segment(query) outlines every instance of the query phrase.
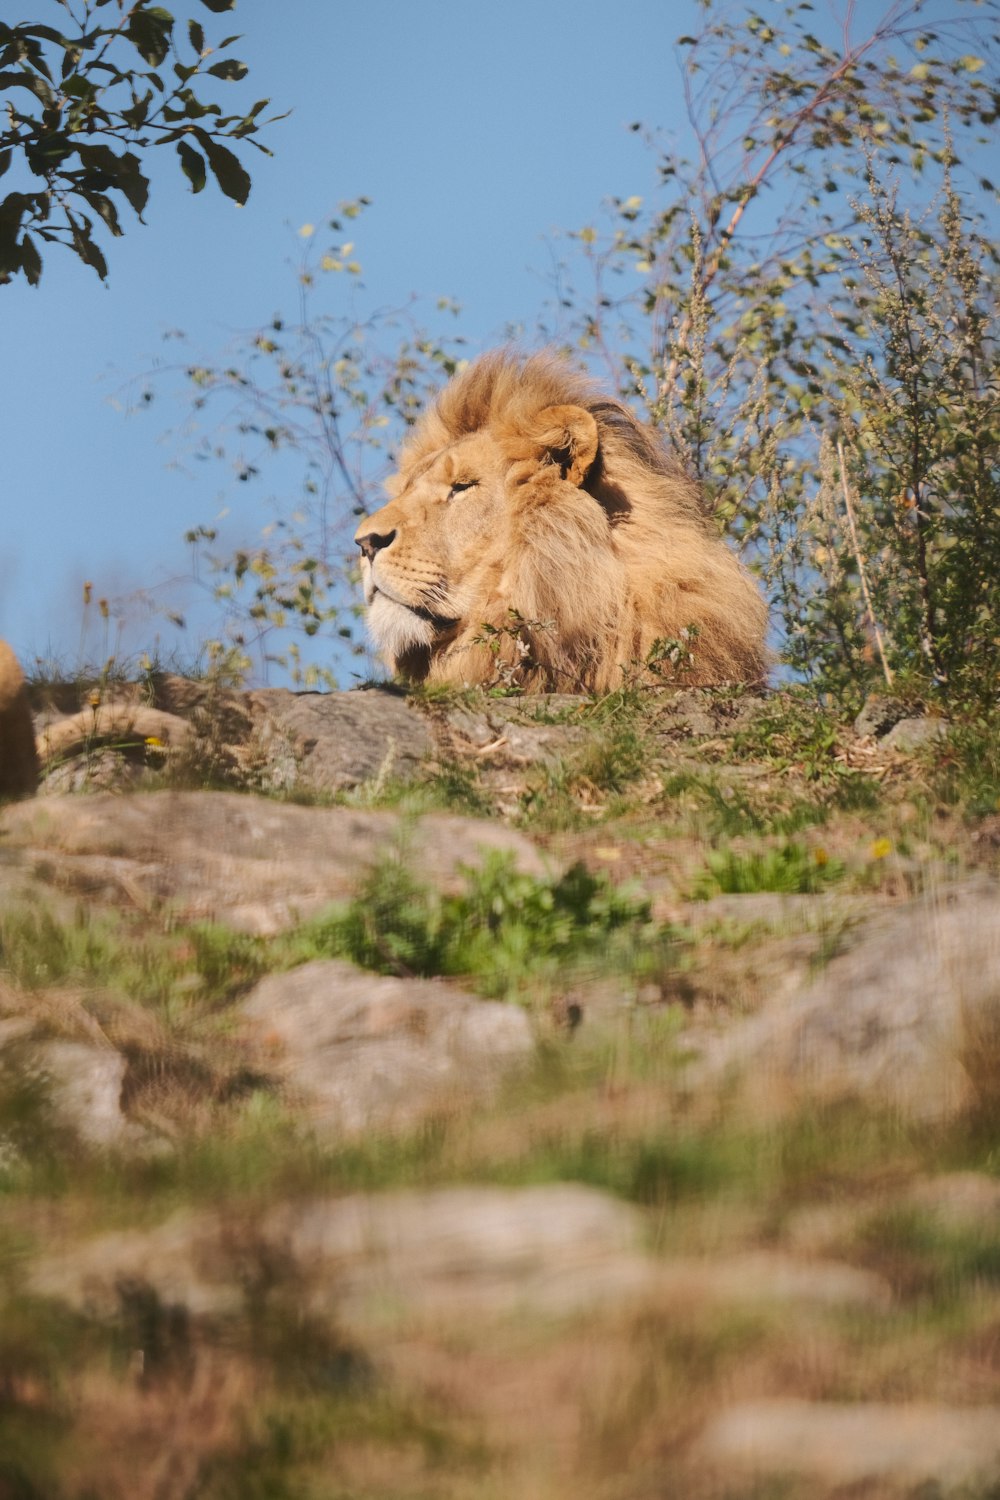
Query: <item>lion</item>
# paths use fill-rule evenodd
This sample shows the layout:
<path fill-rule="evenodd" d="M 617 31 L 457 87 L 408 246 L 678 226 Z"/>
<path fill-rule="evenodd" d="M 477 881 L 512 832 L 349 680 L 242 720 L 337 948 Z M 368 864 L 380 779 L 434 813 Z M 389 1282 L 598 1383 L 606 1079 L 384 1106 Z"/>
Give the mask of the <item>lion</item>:
<path fill-rule="evenodd" d="M 32 715 L 24 676 L 14 652 L 6 642 L 0 640 L 0 800 L 32 796 L 38 784 L 38 765 Z"/>
<path fill-rule="evenodd" d="M 357 527 L 368 627 L 391 672 L 414 683 L 468 686 L 501 682 L 519 691 L 606 693 L 640 676 L 695 685 L 758 682 L 767 674 L 767 608 L 756 585 L 719 535 L 698 485 L 622 403 L 601 395 L 592 383 L 552 352 L 525 356 L 501 349 L 484 356 L 453 378 L 404 444 L 388 504 Z"/>

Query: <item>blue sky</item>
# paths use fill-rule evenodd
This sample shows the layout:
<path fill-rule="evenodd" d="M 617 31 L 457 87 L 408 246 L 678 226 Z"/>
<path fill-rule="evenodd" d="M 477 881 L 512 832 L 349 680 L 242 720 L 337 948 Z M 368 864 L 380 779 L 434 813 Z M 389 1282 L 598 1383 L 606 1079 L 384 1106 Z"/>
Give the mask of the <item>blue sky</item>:
<path fill-rule="evenodd" d="M 252 539 L 262 520 L 246 487 L 228 487 L 218 467 L 171 468 L 175 450 L 163 433 L 183 419 L 182 407 L 160 398 L 149 411 L 126 413 L 128 381 L 171 353 L 163 333 L 180 328 L 207 354 L 217 354 L 234 335 L 292 307 L 298 227 L 327 215 L 338 202 L 364 193 L 373 203 L 357 231 L 366 285 L 378 303 L 398 304 L 413 293 L 454 296 L 463 307 L 458 326 L 474 351 L 502 340 L 510 325 L 532 328 L 549 296 L 553 236 L 595 220 L 604 197 L 649 194 L 656 161 L 629 123 L 680 131 L 683 118 L 673 40 L 696 20 L 693 0 L 624 0 L 611 15 L 605 0 L 508 0 L 502 7 L 477 0 L 324 0 L 240 0 L 233 16 L 215 17 L 193 0 L 176 1 L 175 14 L 199 16 L 210 41 L 238 29 L 250 79 L 220 92 L 221 100 L 270 96 L 275 108 L 294 112 L 266 133 L 275 156 L 245 153 L 255 181 L 248 205 L 238 209 L 210 186 L 194 198 L 169 152 L 151 156 L 153 187 L 145 226 L 127 222 L 125 237 L 108 244 L 109 285 L 67 254 L 50 253 L 38 290 L 19 282 L 0 288 L 4 335 L 0 377 L 3 470 L 0 476 L 0 632 L 25 659 L 56 656 L 72 670 L 80 655 L 83 580 L 114 602 L 141 588 L 155 588 L 162 603 L 185 603 L 189 560 L 182 533 L 228 504 L 244 506 L 230 524 Z M 192 645 L 165 624 L 126 605 L 126 647 Z M 59 22 L 54 0 L 18 0 L 17 19 Z M 100 657 L 101 637 L 92 631 L 84 653 Z"/>

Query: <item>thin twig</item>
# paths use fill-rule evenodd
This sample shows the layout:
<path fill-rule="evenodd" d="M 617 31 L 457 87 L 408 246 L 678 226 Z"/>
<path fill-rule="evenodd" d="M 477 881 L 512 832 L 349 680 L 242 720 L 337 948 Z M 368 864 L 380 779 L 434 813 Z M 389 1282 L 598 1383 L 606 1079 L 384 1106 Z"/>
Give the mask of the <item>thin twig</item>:
<path fill-rule="evenodd" d="M 837 448 L 841 486 L 845 504 L 850 533 L 851 543 L 858 569 L 869 623 L 873 633 L 887 686 L 891 689 L 893 682 L 892 672 L 887 662 L 880 630 L 875 617 L 854 518 L 854 511 L 847 479 L 843 443 L 838 437 Z"/>

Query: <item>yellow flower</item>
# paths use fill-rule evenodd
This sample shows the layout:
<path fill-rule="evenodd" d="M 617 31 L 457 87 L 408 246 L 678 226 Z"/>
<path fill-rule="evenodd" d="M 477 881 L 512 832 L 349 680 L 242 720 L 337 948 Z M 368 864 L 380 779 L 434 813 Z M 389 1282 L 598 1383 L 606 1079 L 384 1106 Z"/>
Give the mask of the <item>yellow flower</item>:
<path fill-rule="evenodd" d="M 824 848 L 820 847 L 813 850 L 814 860 L 817 866 L 822 867 L 826 866 L 829 861 L 829 856 L 827 852 Z"/>
<path fill-rule="evenodd" d="M 150 735 L 145 738 L 145 744 L 150 747 L 155 748 L 163 748 L 164 742 L 162 739 L 154 735 Z"/>
<path fill-rule="evenodd" d="M 884 837 L 875 840 L 871 847 L 870 852 L 872 859 L 877 860 L 883 859 L 892 852 L 892 844 L 890 840 Z"/>

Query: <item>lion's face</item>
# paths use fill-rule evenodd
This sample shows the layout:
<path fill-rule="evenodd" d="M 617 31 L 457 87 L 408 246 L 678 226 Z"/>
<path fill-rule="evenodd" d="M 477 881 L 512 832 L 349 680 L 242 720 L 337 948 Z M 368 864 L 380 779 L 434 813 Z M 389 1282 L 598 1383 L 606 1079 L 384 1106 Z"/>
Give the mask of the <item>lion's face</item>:
<path fill-rule="evenodd" d="M 370 630 L 382 650 L 393 658 L 419 647 L 431 647 L 453 634 L 482 590 L 485 553 L 503 526 L 509 463 L 499 444 L 484 432 L 460 439 L 411 472 L 402 471 L 395 482 L 396 498 L 360 525 L 355 539 L 362 551 L 361 569 Z"/>

